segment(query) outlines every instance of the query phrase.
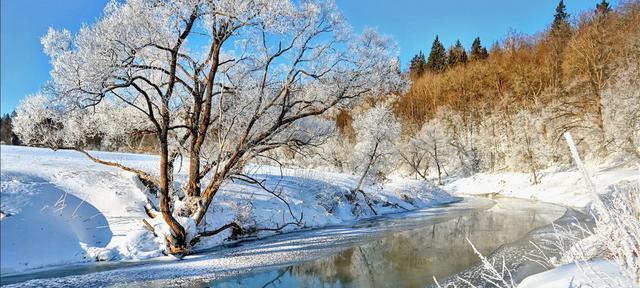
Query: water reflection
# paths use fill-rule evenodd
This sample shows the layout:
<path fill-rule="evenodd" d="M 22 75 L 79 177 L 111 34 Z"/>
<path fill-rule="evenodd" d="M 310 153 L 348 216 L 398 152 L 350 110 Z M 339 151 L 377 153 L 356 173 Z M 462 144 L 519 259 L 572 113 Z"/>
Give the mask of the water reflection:
<path fill-rule="evenodd" d="M 209 283 L 213 287 L 422 287 L 432 284 L 434 275 L 440 280 L 480 262 L 465 239 L 470 239 L 482 254 L 489 254 L 503 244 L 514 242 L 524 236 L 530 231 L 550 223 L 562 215 L 566 210 L 556 206 L 544 204 L 535 204 L 527 201 L 504 199 L 490 209 L 482 211 L 473 211 L 451 217 L 432 217 L 426 220 L 422 219 L 422 224 L 407 231 L 392 231 L 384 233 L 366 243 L 347 248 L 336 254 L 270 271 L 223 279 Z M 377 224 L 394 226 L 398 224 L 391 220 Z M 417 219 L 397 219 L 396 221 L 415 221 Z"/>

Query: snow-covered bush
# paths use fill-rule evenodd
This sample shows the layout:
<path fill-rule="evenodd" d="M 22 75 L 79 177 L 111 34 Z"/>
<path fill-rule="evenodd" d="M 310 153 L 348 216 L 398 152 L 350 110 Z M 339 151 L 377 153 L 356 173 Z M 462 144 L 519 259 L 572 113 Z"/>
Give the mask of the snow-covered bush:
<path fill-rule="evenodd" d="M 635 155 L 635 157 L 640 158 L 640 63 L 631 61 L 626 67 L 621 69 L 617 72 L 613 82 L 603 93 L 603 104 L 604 126 L 607 137 L 613 140 L 612 150 L 617 151 L 626 152 L 625 154 Z"/>
<path fill-rule="evenodd" d="M 612 187 L 611 196 L 605 202 L 605 207 L 611 219 L 602 218 L 598 218 L 596 223 L 595 234 L 600 242 L 606 248 L 605 256 L 613 260 L 624 269 L 626 276 L 633 280 L 636 284 L 640 285 L 640 181 L 627 181 L 616 185 Z"/>
<path fill-rule="evenodd" d="M 451 144 L 451 140 L 448 136 L 443 127 L 435 118 L 429 122 L 425 123 L 418 133 L 408 141 L 403 148 L 401 154 L 402 158 L 412 171 L 415 174 L 426 180 L 430 173 L 435 173 L 437 180 L 437 184 L 441 185 L 443 176 L 447 173 L 447 167 L 449 167 L 455 152 Z"/>
<path fill-rule="evenodd" d="M 51 100 L 45 94 L 35 94 L 25 98 L 16 109 L 16 115 L 13 121 L 13 130 L 23 143 L 28 144 L 39 143 L 50 146 L 58 145 L 61 141 L 59 133 L 61 126 L 55 108 L 50 105 Z"/>
<path fill-rule="evenodd" d="M 540 183 L 540 178 L 539 171 L 544 168 L 546 163 L 546 156 L 549 146 L 544 139 L 548 136 L 544 133 L 542 124 L 543 118 L 538 114 L 523 109 L 514 116 L 512 126 L 513 135 L 511 135 L 513 146 L 511 150 L 506 153 L 507 157 L 507 165 L 518 171 L 527 171 L 531 173 L 531 183 L 536 184 Z"/>
<path fill-rule="evenodd" d="M 88 146 L 95 145 L 104 149 L 114 149 L 130 145 L 137 135 L 143 135 L 153 127 L 144 127 L 145 120 L 139 113 L 135 113 L 130 106 L 108 101 L 91 109 L 80 109 L 73 107 L 66 107 L 58 99 L 41 93 L 26 97 L 16 110 L 16 115 L 14 124 L 15 132 L 25 144 L 34 145 L 41 145 L 58 149 L 62 148 L 69 149 L 81 149 Z"/>
<path fill-rule="evenodd" d="M 401 127 L 388 105 L 384 104 L 376 106 L 357 116 L 354 122 L 354 128 L 356 132 L 357 145 L 355 145 L 352 163 L 356 173 L 360 175 L 360 179 L 354 191 L 359 190 L 365 181 L 378 181 L 383 180 L 390 171 L 397 160 L 397 154 L 396 145 L 400 137 Z"/>
<path fill-rule="evenodd" d="M 257 225 L 255 217 L 255 208 L 253 204 L 248 199 L 238 202 L 239 203 L 233 202 L 231 205 L 231 210 L 235 211 L 234 216 L 234 223 L 238 224 L 243 230 L 250 231 L 257 229 Z"/>

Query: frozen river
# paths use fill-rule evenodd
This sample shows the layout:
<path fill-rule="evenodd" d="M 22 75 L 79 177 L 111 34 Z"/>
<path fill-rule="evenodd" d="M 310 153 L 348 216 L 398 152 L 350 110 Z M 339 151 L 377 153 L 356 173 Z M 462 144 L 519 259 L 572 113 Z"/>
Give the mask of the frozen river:
<path fill-rule="evenodd" d="M 128 263 L 101 263 L 85 264 L 17 275 L 4 275 L 2 285 L 65 287 L 113 286 L 162 287 L 170 286 L 191 287 L 423 287 L 433 284 L 433 276 L 441 283 L 460 275 L 476 282 L 478 258 L 468 243 L 468 238 L 483 255 L 499 255 L 513 266 L 518 278 L 543 269 L 524 261 L 522 255 L 531 241 L 537 241 L 549 235 L 549 224 L 558 219 L 574 219 L 564 207 L 525 200 L 503 199 L 493 200 L 478 198 L 466 198 L 462 201 L 444 206 L 382 216 L 357 222 L 350 225 L 336 226 L 290 233 L 259 239 L 248 240 L 197 253 L 178 260 L 168 258 Z"/>

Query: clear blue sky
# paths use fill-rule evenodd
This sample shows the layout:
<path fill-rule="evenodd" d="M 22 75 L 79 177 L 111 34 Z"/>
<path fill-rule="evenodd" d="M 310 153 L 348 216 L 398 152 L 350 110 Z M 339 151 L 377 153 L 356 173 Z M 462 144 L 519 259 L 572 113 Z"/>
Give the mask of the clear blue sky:
<path fill-rule="evenodd" d="M 401 52 L 401 60 L 405 66 L 409 59 L 421 49 L 428 51 L 435 35 L 439 35 L 445 46 L 449 46 L 459 38 L 468 49 L 474 37 L 479 36 L 487 46 L 503 37 L 510 30 L 529 34 L 541 31 L 550 23 L 558 0 L 457 0 L 337 0 L 338 5 L 343 11 L 349 22 L 358 30 L 367 27 L 377 28 L 380 32 L 394 36 L 399 44 Z M 76 33 L 83 23 L 92 23 L 100 14 L 107 0 L 1 0 L 1 113 L 8 113 L 14 110 L 22 98 L 38 91 L 49 78 L 50 67 L 48 57 L 43 54 L 39 38 L 46 33 L 48 27 L 66 28 Z M 569 13 L 575 15 L 579 11 L 593 8 L 598 0 L 565 0 Z M 618 1 L 610 1 L 614 5 Z"/>

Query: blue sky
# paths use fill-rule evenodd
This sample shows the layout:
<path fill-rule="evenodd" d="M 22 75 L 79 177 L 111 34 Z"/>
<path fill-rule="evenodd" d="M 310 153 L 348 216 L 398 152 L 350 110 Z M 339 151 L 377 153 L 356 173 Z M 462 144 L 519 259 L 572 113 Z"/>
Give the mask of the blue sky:
<path fill-rule="evenodd" d="M 550 23 L 558 0 L 437 0 L 335 0 L 349 21 L 357 30 L 372 26 L 382 33 L 392 35 L 399 43 L 401 54 L 401 60 L 405 66 L 409 59 L 420 50 L 428 50 L 437 33 L 446 47 L 460 39 L 467 49 L 475 37 L 479 35 L 486 46 L 504 37 L 509 30 L 529 34 L 541 31 Z M 92 23 L 100 14 L 107 0 L 1 0 L 1 81 L 1 114 L 8 113 L 14 110 L 22 98 L 38 91 L 49 78 L 50 67 L 48 57 L 41 51 L 40 38 L 50 26 L 57 28 L 65 28 L 75 32 L 85 23 Z M 593 8 L 598 0 L 565 0 L 569 13 L 575 15 L 579 11 Z M 614 5 L 618 1 L 611 1 Z"/>

